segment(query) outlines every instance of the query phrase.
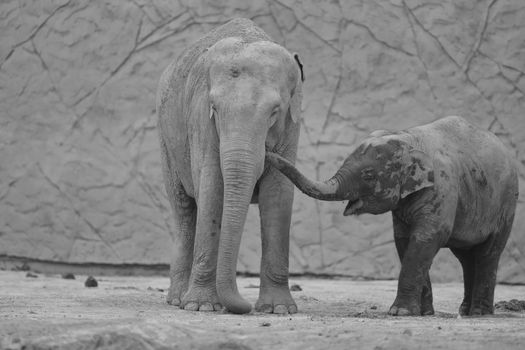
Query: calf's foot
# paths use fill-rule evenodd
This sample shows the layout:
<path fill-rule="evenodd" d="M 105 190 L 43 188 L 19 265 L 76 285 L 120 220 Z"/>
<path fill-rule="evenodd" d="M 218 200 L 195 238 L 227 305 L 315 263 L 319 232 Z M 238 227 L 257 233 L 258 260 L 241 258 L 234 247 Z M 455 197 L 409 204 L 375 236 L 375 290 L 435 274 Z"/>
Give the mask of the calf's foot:
<path fill-rule="evenodd" d="M 491 302 L 482 302 L 473 302 L 470 308 L 468 315 L 472 316 L 476 316 L 491 315 L 494 313 L 494 308 Z"/>
<path fill-rule="evenodd" d="M 421 301 L 420 312 L 421 310 L 421 315 L 424 316 L 434 315 L 435 312 L 433 306 L 433 298 L 432 291 L 430 283 L 430 281 L 428 278 L 427 284 L 423 287 L 422 292 Z"/>
<path fill-rule="evenodd" d="M 421 316 L 421 308 L 417 300 L 412 300 L 408 299 L 404 300 L 401 300 L 397 297 L 396 300 L 391 307 L 388 314 L 394 316 Z"/>
<path fill-rule="evenodd" d="M 463 300 L 463 301 L 460 306 L 458 312 L 458 314 L 462 316 L 466 316 L 469 315 L 470 311 L 470 302 Z"/>

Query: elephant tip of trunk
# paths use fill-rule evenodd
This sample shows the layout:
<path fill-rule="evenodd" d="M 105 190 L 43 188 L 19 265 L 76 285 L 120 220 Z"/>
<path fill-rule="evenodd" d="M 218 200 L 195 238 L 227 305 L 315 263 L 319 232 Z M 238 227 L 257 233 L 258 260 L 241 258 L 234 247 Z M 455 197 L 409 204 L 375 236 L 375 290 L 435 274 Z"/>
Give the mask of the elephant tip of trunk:
<path fill-rule="evenodd" d="M 232 313 L 237 314 L 245 314 L 251 312 L 252 308 L 251 304 L 238 295 L 234 298 L 230 297 L 225 298 L 221 296 L 219 292 L 219 299 L 224 307 L 226 308 L 226 310 Z"/>
<path fill-rule="evenodd" d="M 243 303 L 238 303 L 234 305 L 226 306 L 226 309 L 230 312 L 236 314 L 243 314 L 250 313 L 252 309 L 252 306 L 248 303 L 244 301 Z"/>
<path fill-rule="evenodd" d="M 217 280 L 217 286 L 216 284 L 219 301 L 227 311 L 237 314 L 244 314 L 249 313 L 252 309 L 252 305 L 248 302 L 239 294 L 236 283 L 235 278 L 226 282 Z"/>

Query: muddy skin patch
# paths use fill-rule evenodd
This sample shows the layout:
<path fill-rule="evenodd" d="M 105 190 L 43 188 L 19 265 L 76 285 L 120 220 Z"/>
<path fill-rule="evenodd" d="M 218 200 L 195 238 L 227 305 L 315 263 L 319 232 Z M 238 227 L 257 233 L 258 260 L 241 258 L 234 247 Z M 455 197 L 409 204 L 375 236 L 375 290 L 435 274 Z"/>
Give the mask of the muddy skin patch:
<path fill-rule="evenodd" d="M 472 168 L 471 171 L 473 177 L 478 185 L 483 188 L 484 187 L 486 187 L 488 183 L 485 174 L 483 170 L 481 170 L 477 171 L 476 168 Z"/>
<path fill-rule="evenodd" d="M 233 67 L 230 69 L 230 73 L 233 78 L 236 78 L 240 76 L 240 71 L 238 67 Z"/>
<path fill-rule="evenodd" d="M 423 171 L 427 170 L 424 165 L 420 158 L 412 157 L 411 159 L 412 163 L 416 165 Z"/>

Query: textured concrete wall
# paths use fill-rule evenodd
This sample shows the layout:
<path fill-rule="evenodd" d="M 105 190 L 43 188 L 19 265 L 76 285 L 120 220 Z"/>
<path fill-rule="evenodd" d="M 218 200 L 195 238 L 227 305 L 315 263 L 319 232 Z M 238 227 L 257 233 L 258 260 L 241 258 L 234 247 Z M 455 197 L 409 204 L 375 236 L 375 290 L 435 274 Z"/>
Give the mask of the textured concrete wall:
<path fill-rule="evenodd" d="M 515 153 L 519 163 L 521 189 L 525 178 L 525 5 L 522 0 L 453 0 L 425 1 L 407 0 L 297 1 L 289 0 L 247 1 L 169 1 L 153 0 L 113 1 L 34 1 L 1 1 L 0 10 L 0 254 L 56 261 L 154 264 L 168 262 L 172 219 L 161 178 L 154 101 L 157 81 L 164 67 L 195 39 L 234 16 L 250 17 L 276 40 L 302 57 L 306 75 L 298 166 L 310 176 L 323 179 L 331 175 L 357 142 L 371 131 L 380 128 L 402 129 L 448 115 L 460 115 L 500 136 Z M 343 203 L 317 202 L 296 191 L 291 242 L 291 272 L 330 273 L 379 278 L 396 278 L 399 269 L 389 215 L 342 217 Z M 525 282 L 525 207 L 522 193 L 512 235 L 501 264 L 500 281 Z M 258 272 L 260 249 L 257 207 L 251 209 L 240 252 L 239 271 Z M 433 280 L 460 279 L 460 264 L 444 249 L 433 263 Z"/>

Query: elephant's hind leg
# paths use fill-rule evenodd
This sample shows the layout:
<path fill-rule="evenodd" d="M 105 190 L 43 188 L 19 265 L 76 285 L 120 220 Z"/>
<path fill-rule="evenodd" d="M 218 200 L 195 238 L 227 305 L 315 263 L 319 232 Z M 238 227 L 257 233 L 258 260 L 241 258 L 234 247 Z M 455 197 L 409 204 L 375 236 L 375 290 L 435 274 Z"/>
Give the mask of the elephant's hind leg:
<path fill-rule="evenodd" d="M 494 310 L 494 291 L 496 283 L 497 272 L 500 256 L 506 244 L 511 228 L 513 217 L 507 220 L 499 232 L 495 232 L 486 242 L 474 248 L 475 260 L 475 270 L 472 294 L 472 300 L 469 315 L 478 315 L 493 314 Z"/>
<path fill-rule="evenodd" d="M 167 298 L 168 303 L 174 305 L 180 305 L 182 297 L 188 288 L 188 283 L 192 265 L 195 234 L 195 228 L 197 208 L 194 199 L 187 195 L 177 174 L 173 167 L 174 161 L 169 155 L 166 146 L 161 139 L 161 145 L 162 167 L 167 195 L 175 218 L 174 232 L 172 236 L 172 249 L 170 263 L 170 286 Z"/>
<path fill-rule="evenodd" d="M 464 289 L 464 297 L 458 311 L 460 315 L 468 315 L 470 311 L 472 299 L 472 293 L 474 281 L 475 266 L 474 261 L 474 253 L 472 250 L 468 250 L 451 248 L 452 253 L 457 257 L 460 262 L 462 266 L 463 271 Z"/>

